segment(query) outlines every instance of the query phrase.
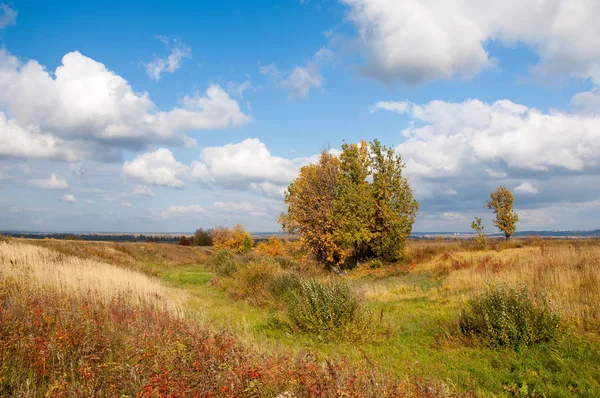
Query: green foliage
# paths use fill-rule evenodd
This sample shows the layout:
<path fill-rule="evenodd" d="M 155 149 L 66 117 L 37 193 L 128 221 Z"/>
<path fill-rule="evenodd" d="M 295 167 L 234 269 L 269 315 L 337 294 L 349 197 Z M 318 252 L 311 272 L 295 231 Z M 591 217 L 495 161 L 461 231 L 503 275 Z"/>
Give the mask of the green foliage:
<path fill-rule="evenodd" d="M 533 297 L 524 289 L 518 289 L 506 284 L 492 285 L 484 294 L 470 300 L 467 309 L 462 312 L 459 323 L 461 333 L 468 337 L 474 337 L 490 347 L 507 347 L 517 350 L 521 347 L 543 342 L 554 340 L 560 332 L 560 316 L 553 310 L 544 296 Z"/>
<path fill-rule="evenodd" d="M 250 261 L 239 266 L 236 271 L 228 278 L 221 281 L 221 283 L 229 292 L 235 298 L 245 299 L 253 304 L 260 306 L 268 304 L 270 300 L 269 288 L 273 280 L 280 270 L 279 264 L 269 259 L 264 258 L 257 261 Z"/>
<path fill-rule="evenodd" d="M 299 280 L 297 288 L 287 295 L 286 306 L 286 323 L 294 331 L 312 334 L 324 340 L 348 339 L 353 340 L 365 340 L 373 337 L 374 327 L 371 312 L 365 309 L 361 302 L 345 283 L 337 281 L 331 281 L 324 283 L 313 280 Z"/>
<path fill-rule="evenodd" d="M 289 210 L 280 219 L 283 230 L 300 235 L 300 242 L 320 260 L 331 266 L 351 267 L 362 260 L 375 257 L 385 261 L 397 261 L 405 255 L 407 239 L 412 231 L 412 225 L 418 211 L 418 203 L 414 198 L 407 180 L 402 176 L 403 164 L 400 156 L 391 148 L 384 147 L 376 139 L 371 145 L 362 140 L 360 144 L 343 144 L 339 158 L 324 151 L 318 163 L 303 167 L 298 178 L 287 189 L 284 200 Z"/>
<path fill-rule="evenodd" d="M 471 224 L 471 228 L 477 232 L 477 238 L 475 238 L 476 241 L 481 248 L 486 248 L 488 243 L 487 240 L 485 233 L 483 233 L 484 226 L 482 225 L 482 221 L 480 217 L 475 217 L 475 219 Z"/>
<path fill-rule="evenodd" d="M 418 212 L 419 204 L 414 198 L 407 179 L 401 175 L 405 166 L 400 156 L 395 153 L 394 149 L 383 146 L 376 139 L 371 145 L 373 175 L 372 192 L 375 203 L 375 213 L 372 222 L 374 236 L 371 246 L 374 253 L 377 257 L 386 261 L 395 261 L 404 257 L 406 249 L 406 242 L 412 231 L 412 226 Z"/>
<path fill-rule="evenodd" d="M 0 234 L 0 243 L 3 242 L 8 242 L 12 239 L 11 238 L 10 236 L 7 236 Z"/>
<path fill-rule="evenodd" d="M 490 194 L 491 198 L 490 201 L 486 202 L 486 208 L 493 210 L 495 215 L 494 224 L 497 228 L 505 234 L 506 239 L 509 239 L 516 229 L 516 224 L 519 219 L 518 214 L 513 209 L 514 198 L 511 192 L 504 186 L 500 186 L 495 191 Z"/>
<path fill-rule="evenodd" d="M 295 274 L 286 272 L 282 272 L 274 276 L 268 283 L 267 288 L 270 294 L 274 300 L 284 303 L 287 299 L 289 295 L 296 291 L 300 288 L 300 278 Z"/>
<path fill-rule="evenodd" d="M 221 249 L 215 253 L 212 259 L 212 267 L 217 275 L 222 276 L 228 276 L 232 274 L 237 270 L 238 266 L 237 262 L 236 257 L 230 250 L 226 249 Z"/>

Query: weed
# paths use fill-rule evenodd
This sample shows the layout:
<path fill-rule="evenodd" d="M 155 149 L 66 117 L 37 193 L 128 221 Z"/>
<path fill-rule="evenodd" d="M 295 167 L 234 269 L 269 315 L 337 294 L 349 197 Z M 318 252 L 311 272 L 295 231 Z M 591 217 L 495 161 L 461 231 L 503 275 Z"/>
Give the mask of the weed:
<path fill-rule="evenodd" d="M 543 342 L 554 340 L 560 332 L 560 317 L 551 307 L 543 295 L 534 298 L 524 289 L 518 289 L 506 284 L 491 285 L 487 292 L 470 300 L 467 309 L 462 312 L 459 323 L 461 333 L 468 337 L 474 337 L 491 347 L 507 347 L 517 350 L 521 347 Z"/>

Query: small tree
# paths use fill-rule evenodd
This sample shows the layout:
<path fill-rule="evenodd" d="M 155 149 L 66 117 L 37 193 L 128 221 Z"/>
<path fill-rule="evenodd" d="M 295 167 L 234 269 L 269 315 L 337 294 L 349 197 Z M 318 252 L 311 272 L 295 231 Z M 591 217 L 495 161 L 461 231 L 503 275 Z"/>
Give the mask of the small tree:
<path fill-rule="evenodd" d="M 476 242 L 478 243 L 481 248 L 483 248 L 487 247 L 487 239 L 485 233 L 483 233 L 484 226 L 482 225 L 482 221 L 480 217 L 475 217 L 474 221 L 471 224 L 471 228 L 477 232 L 477 238 L 475 238 Z"/>
<path fill-rule="evenodd" d="M 497 228 L 505 234 L 506 239 L 509 239 L 516 229 L 516 224 L 519 219 L 518 214 L 513 209 L 514 196 L 505 186 L 501 186 L 491 193 L 491 200 L 485 203 L 487 208 L 493 210 L 495 215 L 494 224 Z"/>
<path fill-rule="evenodd" d="M 213 244 L 216 249 L 228 249 L 235 253 L 245 253 L 251 250 L 254 245 L 254 242 L 252 238 L 242 225 L 238 224 L 231 230 L 228 228 L 219 226 L 214 228 L 212 236 L 213 236 Z"/>
<path fill-rule="evenodd" d="M 196 246 L 212 246 L 213 244 L 212 234 L 212 230 L 197 229 L 194 236 L 193 240 L 193 244 Z"/>

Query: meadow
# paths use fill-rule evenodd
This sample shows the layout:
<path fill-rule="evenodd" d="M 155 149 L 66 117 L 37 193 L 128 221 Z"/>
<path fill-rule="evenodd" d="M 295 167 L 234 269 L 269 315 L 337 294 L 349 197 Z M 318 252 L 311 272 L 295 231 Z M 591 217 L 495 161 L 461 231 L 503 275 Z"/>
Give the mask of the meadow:
<path fill-rule="evenodd" d="M 488 249 L 479 249 L 474 241 L 409 240 L 407 259 L 395 264 L 367 262 L 350 271 L 328 271 L 292 245 L 274 241 L 245 254 L 160 243 L 121 243 L 12 239 L 0 245 L 0 396 L 299 396 L 600 396 L 600 239 L 573 240 L 521 239 L 491 241 Z M 501 284 L 525 290 L 533 297 L 543 297 L 560 323 L 550 340 L 512 347 L 496 347 L 461 332 L 461 320 L 472 299 Z"/>

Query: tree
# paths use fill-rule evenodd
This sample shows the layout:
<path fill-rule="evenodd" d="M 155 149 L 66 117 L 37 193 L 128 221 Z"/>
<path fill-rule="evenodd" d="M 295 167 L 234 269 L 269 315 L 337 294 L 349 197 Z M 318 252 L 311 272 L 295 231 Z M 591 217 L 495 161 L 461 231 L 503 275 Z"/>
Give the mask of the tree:
<path fill-rule="evenodd" d="M 196 246 L 212 246 L 213 244 L 212 234 L 212 230 L 205 230 L 200 228 L 196 230 L 194 236 L 193 240 L 193 244 Z"/>
<path fill-rule="evenodd" d="M 339 157 L 323 150 L 318 162 L 302 168 L 298 177 L 287 189 L 284 200 L 288 211 L 280 217 L 283 229 L 288 232 L 298 234 L 302 245 L 316 255 L 317 259 L 331 265 L 351 266 L 360 260 L 375 257 L 385 260 L 392 261 L 400 259 L 404 254 L 406 241 L 412 230 L 412 226 L 418 210 L 418 205 L 406 180 L 402 175 L 404 164 L 392 148 L 386 148 L 377 141 L 369 144 L 362 140 L 359 144 L 343 144 Z"/>
<path fill-rule="evenodd" d="M 318 260 L 332 264 L 336 264 L 343 260 L 343 255 L 334 235 L 336 228 L 334 220 L 335 201 L 340 173 L 340 160 L 334 155 L 324 150 L 316 164 L 312 164 L 302 167 L 298 177 L 288 188 L 285 193 L 284 202 L 288 208 L 288 212 L 281 215 L 280 222 L 284 230 L 298 235 L 302 246 L 307 248 L 315 254 Z"/>
<path fill-rule="evenodd" d="M 482 221 L 480 217 L 475 217 L 474 221 L 471 224 L 471 228 L 475 230 L 477 233 L 477 238 L 475 238 L 476 242 L 478 243 L 481 248 L 483 248 L 487 247 L 487 239 L 485 233 L 483 233 L 484 226 L 482 225 Z"/>
<path fill-rule="evenodd" d="M 507 241 L 516 229 L 516 224 L 519 219 L 518 214 L 513 209 L 514 198 L 511 192 L 504 186 L 500 186 L 495 191 L 491 192 L 491 200 L 486 203 L 486 208 L 493 210 L 495 215 L 494 224 L 498 229 L 504 233 Z"/>
<path fill-rule="evenodd" d="M 400 259 L 405 254 L 406 242 L 412 231 L 412 226 L 418 212 L 419 204 L 414 198 L 407 179 L 401 175 L 405 166 L 400 156 L 392 149 L 381 145 L 376 139 L 371 146 L 372 166 L 374 171 L 373 176 L 372 192 L 375 203 L 375 214 L 373 220 L 373 226 L 374 236 L 372 245 L 376 256 L 384 260 L 393 261 Z"/>
<path fill-rule="evenodd" d="M 218 226 L 213 229 L 213 244 L 216 249 L 228 249 L 235 253 L 245 253 L 251 250 L 254 245 L 254 241 L 248 232 L 247 232 L 242 225 L 238 224 L 231 230 L 225 227 Z"/>

